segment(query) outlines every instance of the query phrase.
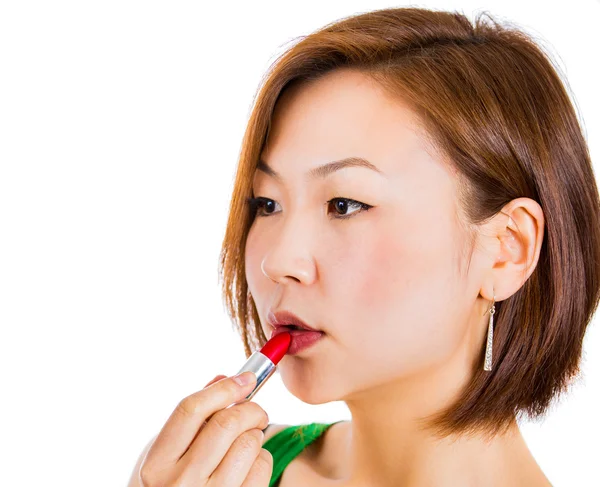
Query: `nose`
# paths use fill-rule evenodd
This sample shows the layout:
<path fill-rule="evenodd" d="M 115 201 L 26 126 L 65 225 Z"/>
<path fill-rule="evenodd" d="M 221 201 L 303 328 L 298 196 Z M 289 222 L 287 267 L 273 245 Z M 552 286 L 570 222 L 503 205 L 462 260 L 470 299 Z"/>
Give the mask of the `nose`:
<path fill-rule="evenodd" d="M 288 217 L 274 233 L 277 237 L 270 240 L 270 249 L 261 261 L 261 270 L 265 276 L 276 283 L 299 282 L 305 284 L 311 284 L 316 276 L 316 267 L 311 253 L 310 246 L 312 232 L 309 225 L 294 224 L 294 220 Z"/>

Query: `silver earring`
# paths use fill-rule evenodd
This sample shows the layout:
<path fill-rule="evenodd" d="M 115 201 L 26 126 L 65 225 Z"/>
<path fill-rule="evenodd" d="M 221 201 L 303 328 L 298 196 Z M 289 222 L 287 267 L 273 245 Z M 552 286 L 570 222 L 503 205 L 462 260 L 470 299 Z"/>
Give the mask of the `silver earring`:
<path fill-rule="evenodd" d="M 495 312 L 495 296 L 494 294 L 492 305 L 489 311 L 490 314 L 488 327 L 487 342 L 485 357 L 484 367 L 484 371 L 492 371 L 492 354 L 493 332 L 493 316 Z"/>

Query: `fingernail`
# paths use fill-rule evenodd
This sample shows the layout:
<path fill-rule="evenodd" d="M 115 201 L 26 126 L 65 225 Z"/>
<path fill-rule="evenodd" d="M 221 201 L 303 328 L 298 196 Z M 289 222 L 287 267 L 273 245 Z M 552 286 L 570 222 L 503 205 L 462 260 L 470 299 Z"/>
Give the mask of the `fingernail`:
<path fill-rule="evenodd" d="M 241 386 L 245 386 L 255 381 L 256 377 L 254 373 L 250 371 L 246 371 L 233 377 L 233 379 L 237 384 Z"/>

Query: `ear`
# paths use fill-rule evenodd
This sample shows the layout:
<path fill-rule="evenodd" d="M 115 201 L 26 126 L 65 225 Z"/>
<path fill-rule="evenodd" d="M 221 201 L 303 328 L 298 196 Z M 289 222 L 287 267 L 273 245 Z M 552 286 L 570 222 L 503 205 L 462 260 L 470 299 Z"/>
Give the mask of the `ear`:
<path fill-rule="evenodd" d="M 522 197 L 513 200 L 503 207 L 499 214 L 488 224 L 492 234 L 486 233 L 493 239 L 486 239 L 490 264 L 489 271 L 480 291 L 481 296 L 490 301 L 495 297 L 496 302 L 506 299 L 518 291 L 530 276 L 538 262 L 544 234 L 545 219 L 541 206 L 535 201 L 529 198 Z"/>

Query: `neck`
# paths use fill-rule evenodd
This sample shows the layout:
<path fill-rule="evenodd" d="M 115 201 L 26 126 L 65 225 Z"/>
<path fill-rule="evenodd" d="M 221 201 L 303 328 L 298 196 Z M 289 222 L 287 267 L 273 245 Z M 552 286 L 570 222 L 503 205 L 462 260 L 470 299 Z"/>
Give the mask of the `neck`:
<path fill-rule="evenodd" d="M 535 482 L 527 485 L 550 485 L 539 481 L 544 477 L 528 449 L 515 420 L 506 432 L 489 440 L 473 435 L 439 439 L 432 432 L 421 429 L 419 422 L 423 417 L 438 411 L 449 404 L 468 378 L 468 364 L 456 359 L 438 369 L 394 383 L 390 383 L 347 397 L 345 401 L 352 415 L 352 419 L 342 443 L 347 449 L 344 456 L 347 460 L 336 474 L 336 485 L 351 487 L 368 486 L 389 487 L 401 485 L 405 487 L 473 485 L 488 487 L 521 484 L 525 478 Z"/>

